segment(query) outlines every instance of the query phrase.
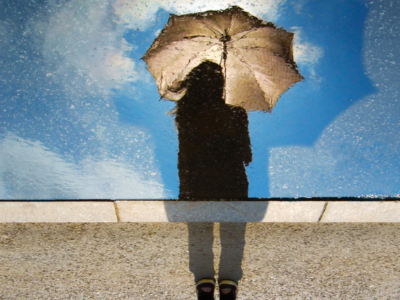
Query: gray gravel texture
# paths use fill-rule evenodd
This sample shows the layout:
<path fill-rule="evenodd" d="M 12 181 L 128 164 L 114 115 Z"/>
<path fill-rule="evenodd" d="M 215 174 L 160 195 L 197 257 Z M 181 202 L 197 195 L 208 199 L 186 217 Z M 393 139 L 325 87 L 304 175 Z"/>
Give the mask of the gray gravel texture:
<path fill-rule="evenodd" d="M 192 299 L 196 299 L 194 292 L 194 278 L 188 267 L 188 231 L 185 223 L 66 224 L 10 224 L 0 224 L 0 299 Z M 243 276 L 239 286 L 239 299 L 400 299 L 400 224 L 289 224 L 248 223 L 246 231 L 244 255 L 242 264 Z M 219 224 L 215 224 L 213 231 L 215 236 L 213 248 L 215 269 L 217 269 L 220 253 Z"/>

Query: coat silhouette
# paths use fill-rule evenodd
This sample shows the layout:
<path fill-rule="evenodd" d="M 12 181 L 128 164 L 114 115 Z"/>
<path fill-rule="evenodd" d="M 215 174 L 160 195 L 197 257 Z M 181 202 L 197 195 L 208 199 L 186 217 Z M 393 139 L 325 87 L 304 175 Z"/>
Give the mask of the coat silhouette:
<path fill-rule="evenodd" d="M 180 182 L 180 191 L 179 198 L 184 199 L 200 198 L 205 199 L 230 198 L 239 199 L 248 197 L 248 182 L 244 165 L 248 165 L 252 160 L 247 113 L 243 108 L 230 106 L 225 103 L 223 98 L 224 80 L 221 67 L 214 63 L 207 61 L 194 68 L 186 80 L 187 92 L 183 98 L 177 102 L 176 121 L 179 139 L 178 165 Z"/>

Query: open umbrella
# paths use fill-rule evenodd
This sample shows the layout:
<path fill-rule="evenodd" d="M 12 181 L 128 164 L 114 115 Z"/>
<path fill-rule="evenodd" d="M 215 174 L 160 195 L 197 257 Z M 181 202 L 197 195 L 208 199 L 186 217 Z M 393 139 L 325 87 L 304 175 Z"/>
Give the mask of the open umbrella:
<path fill-rule="evenodd" d="M 225 10 L 183 15 L 171 15 L 166 26 L 142 58 L 148 64 L 148 69 L 154 77 L 161 96 L 170 100 L 178 101 L 186 94 L 185 80 L 188 74 L 196 67 L 205 61 L 210 61 L 221 65 L 225 80 L 224 97 L 226 104 L 242 107 L 248 111 L 262 110 L 271 111 L 280 97 L 289 87 L 302 79 L 293 58 L 293 50 L 292 43 L 294 34 L 275 27 L 273 23 L 263 21 L 249 14 L 239 7 L 235 6 Z"/>

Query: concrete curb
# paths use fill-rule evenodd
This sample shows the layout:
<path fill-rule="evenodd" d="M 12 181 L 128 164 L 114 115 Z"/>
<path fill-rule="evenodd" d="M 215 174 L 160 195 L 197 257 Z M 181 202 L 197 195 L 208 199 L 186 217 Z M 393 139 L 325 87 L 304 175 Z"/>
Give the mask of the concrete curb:
<path fill-rule="evenodd" d="M 110 201 L 104 201 L 88 202 L 84 201 L 80 202 L 60 201 L 54 202 L 14 201 L 8 201 L 6 202 L 0 202 L 0 223 L 21 222 L 19 223 L 48 222 L 56 223 L 63 222 L 82 222 L 86 223 L 97 222 L 117 222 L 117 216 L 115 210 L 114 203 Z"/>
<path fill-rule="evenodd" d="M 123 222 L 225 222 L 317 222 L 323 210 L 324 206 L 324 202 L 308 202 L 304 201 L 300 202 L 276 201 L 239 201 L 235 202 L 201 201 L 167 201 L 163 202 L 157 201 L 117 201 L 116 205 L 118 209 L 120 220 Z"/>
<path fill-rule="evenodd" d="M 73 222 L 77 223 L 122 222 L 301 222 L 305 223 L 356 222 L 371 222 L 394 223 L 400 222 L 400 201 L 172 201 L 168 200 L 162 201 L 157 200 L 145 201 L 100 201 L 0 201 L 0 223 L 8 223 L 15 222 L 22 223 L 45 222 L 58 223 Z"/>
<path fill-rule="evenodd" d="M 0 201 L 0 223 L 43 223 L 47 222 L 60 223 L 144 222 L 288 222 L 318 223 L 347 222 L 366 222 L 395 223 L 400 222 L 400 201 L 274 201 L 177 201 L 169 200 L 161 201 L 157 200 L 145 201 L 100 201 Z"/>
<path fill-rule="evenodd" d="M 374 222 L 395 223 L 400 222 L 400 201 L 386 202 L 375 201 L 373 202 L 330 202 L 325 211 L 320 221 L 322 222 Z"/>

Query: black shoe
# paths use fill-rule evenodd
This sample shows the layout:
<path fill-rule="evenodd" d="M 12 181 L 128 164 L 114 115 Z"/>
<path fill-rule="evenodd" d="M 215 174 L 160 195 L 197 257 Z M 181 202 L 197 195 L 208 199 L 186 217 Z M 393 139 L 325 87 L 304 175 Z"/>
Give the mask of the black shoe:
<path fill-rule="evenodd" d="M 202 279 L 196 283 L 196 287 L 197 299 L 200 300 L 214 300 L 215 281 L 212 279 Z"/>
<path fill-rule="evenodd" d="M 219 283 L 220 299 L 221 300 L 236 300 L 238 289 L 237 284 L 233 281 L 227 280 L 223 280 Z"/>

